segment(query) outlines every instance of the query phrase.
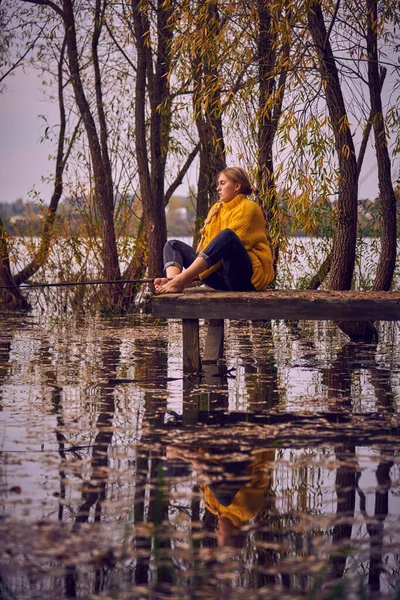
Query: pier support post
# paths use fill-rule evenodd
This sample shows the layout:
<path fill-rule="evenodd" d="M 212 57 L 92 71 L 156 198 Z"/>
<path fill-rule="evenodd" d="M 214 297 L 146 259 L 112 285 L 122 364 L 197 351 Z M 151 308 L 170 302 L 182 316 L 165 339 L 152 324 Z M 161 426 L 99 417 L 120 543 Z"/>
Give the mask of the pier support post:
<path fill-rule="evenodd" d="M 208 323 L 208 330 L 205 343 L 205 347 L 203 361 L 205 363 L 216 363 L 219 359 L 223 357 L 224 343 L 224 319 L 211 319 Z"/>
<path fill-rule="evenodd" d="M 199 335 L 199 319 L 182 319 L 183 347 L 183 373 L 195 373 L 201 370 Z"/>

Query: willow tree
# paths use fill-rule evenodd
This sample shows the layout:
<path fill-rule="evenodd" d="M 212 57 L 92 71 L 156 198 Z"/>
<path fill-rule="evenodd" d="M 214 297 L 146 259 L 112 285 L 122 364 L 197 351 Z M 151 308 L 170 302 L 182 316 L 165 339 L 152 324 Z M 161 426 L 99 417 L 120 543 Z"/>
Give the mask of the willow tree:
<path fill-rule="evenodd" d="M 188 149 L 182 150 L 176 140 L 184 122 L 175 115 L 180 112 L 175 100 L 178 95 L 171 85 L 173 77 L 172 52 L 175 33 L 177 3 L 159 0 L 155 3 L 144 0 L 132 0 L 127 6 L 123 3 L 113 6 L 113 17 L 107 28 L 119 53 L 118 68 L 129 75 L 134 83 L 133 95 L 134 121 L 130 129 L 131 140 L 135 150 L 139 182 L 139 193 L 143 209 L 143 221 L 142 226 L 144 246 L 146 251 L 140 266 L 135 256 L 128 267 L 127 275 L 141 275 L 148 265 L 148 276 L 153 277 L 160 275 L 163 269 L 162 251 L 166 240 L 166 227 L 165 208 L 176 189 L 182 182 L 198 151 L 196 142 Z M 171 169 L 174 156 L 179 158 Z M 135 265 L 139 266 L 139 271 L 134 269 Z"/>
<path fill-rule="evenodd" d="M 336 233 L 333 243 L 332 262 L 328 285 L 330 289 L 345 290 L 350 289 L 354 270 L 357 228 L 358 177 L 356 155 L 348 116 L 345 104 L 337 67 L 322 12 L 322 0 L 309 0 L 307 4 L 307 16 L 309 29 L 318 61 L 322 84 L 332 127 L 339 171 L 338 186 L 338 196 L 336 212 Z"/>
<path fill-rule="evenodd" d="M 184 90 L 192 96 L 193 119 L 196 124 L 200 147 L 197 186 L 197 215 L 200 225 L 209 207 L 216 200 L 215 189 L 217 173 L 226 166 L 227 156 L 238 154 L 233 148 L 238 146 L 238 136 L 242 134 L 239 146 L 250 138 L 250 130 L 255 130 L 259 143 L 255 160 L 259 167 L 256 177 L 262 181 L 266 197 L 274 179 L 272 156 L 272 147 L 281 111 L 286 73 L 282 66 L 282 55 L 288 55 L 288 43 L 281 45 L 281 30 L 279 20 L 287 2 L 279 2 L 277 7 L 271 8 L 269 3 L 260 0 L 256 8 L 246 3 L 235 5 L 223 1 L 207 0 L 202 2 L 183 2 L 180 7 L 179 18 L 179 33 L 174 44 L 174 60 L 179 66 L 177 72 Z M 258 112 L 251 109 L 253 121 L 249 131 L 244 118 L 250 96 L 257 97 Z M 243 163 L 243 157 L 236 162 Z"/>
<path fill-rule="evenodd" d="M 391 178 L 389 153 L 388 149 L 389 123 L 384 113 L 382 97 L 382 91 L 388 69 L 392 71 L 391 76 L 398 70 L 394 56 L 396 42 L 393 28 L 399 20 L 398 8 L 392 0 L 379 3 L 367 2 L 356 5 L 350 2 L 341 3 L 337 2 L 329 18 L 329 29 L 327 33 L 330 40 L 335 36 L 335 47 L 333 51 L 343 87 L 347 84 L 347 98 L 349 106 L 357 101 L 357 121 L 363 131 L 357 158 L 357 174 L 360 178 L 371 131 L 373 129 L 376 162 L 378 170 L 378 176 L 381 211 L 381 251 L 373 289 L 390 289 L 396 258 L 396 224 L 395 197 Z M 322 283 L 329 272 L 332 257 L 330 253 L 312 280 L 311 286 L 314 290 Z"/>
<path fill-rule="evenodd" d="M 322 0 L 311 0 L 307 5 L 307 13 L 308 25 L 318 59 L 321 78 L 333 132 L 339 170 L 338 195 L 335 224 L 336 228 L 332 251 L 331 266 L 328 283 L 329 289 L 338 290 L 349 290 L 352 283 L 355 259 L 357 230 L 358 182 L 358 172 L 354 144 L 339 78 L 339 74 L 333 54 L 321 7 Z M 372 323 L 339 323 L 340 328 L 353 339 L 362 339 L 371 340 L 377 338 L 377 333 Z"/>
<path fill-rule="evenodd" d="M 216 176 L 226 165 L 226 151 L 224 138 L 223 117 L 224 110 L 223 96 L 226 91 L 223 72 L 224 64 L 229 63 L 231 50 L 226 41 L 226 15 L 220 16 L 224 7 L 222 3 L 215 0 L 195 1 L 186 0 L 179 3 L 179 7 L 174 15 L 177 25 L 172 50 L 171 76 L 177 80 L 177 93 L 181 99 L 182 115 L 186 110 L 193 125 L 191 134 L 198 149 L 197 187 L 196 198 L 196 223 L 194 235 L 195 242 L 210 205 L 216 200 Z"/>
<path fill-rule="evenodd" d="M 67 58 L 70 78 L 78 111 L 83 123 L 88 142 L 93 172 L 93 191 L 94 201 L 99 214 L 103 276 L 107 280 L 112 281 L 120 279 L 120 270 L 113 216 L 114 198 L 113 178 L 109 153 L 109 136 L 103 92 L 102 71 L 99 56 L 99 45 L 104 25 L 104 15 L 107 5 L 107 0 L 95 0 L 92 15 L 92 23 L 89 29 L 89 41 L 91 52 L 91 62 L 95 103 L 94 108 L 90 102 L 88 96 L 90 92 L 85 85 L 85 79 L 83 75 L 85 55 L 81 51 L 78 44 L 77 27 L 77 19 L 82 18 L 77 7 L 72 0 L 62 0 L 60 5 L 50 0 L 21 0 L 21 2 L 45 7 L 59 18 L 59 22 L 65 33 Z M 113 308 L 122 289 L 115 286 L 107 286 L 104 293 L 105 307 Z"/>

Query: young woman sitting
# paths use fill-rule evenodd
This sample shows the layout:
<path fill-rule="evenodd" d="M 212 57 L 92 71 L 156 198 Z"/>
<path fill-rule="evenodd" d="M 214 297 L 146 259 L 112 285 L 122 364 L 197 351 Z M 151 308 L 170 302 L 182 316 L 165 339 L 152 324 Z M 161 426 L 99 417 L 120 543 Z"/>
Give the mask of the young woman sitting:
<path fill-rule="evenodd" d="M 218 202 L 211 207 L 201 232 L 202 237 L 196 250 L 187 244 L 178 240 L 169 240 L 164 247 L 164 266 L 166 277 L 155 279 L 155 288 L 157 293 L 180 293 L 190 283 L 198 277 L 207 285 L 217 290 L 230 291 L 246 291 L 263 290 L 272 281 L 274 274 L 272 249 L 267 234 L 265 218 L 259 205 L 248 197 L 253 191 L 247 173 L 239 167 L 229 167 L 220 172 L 217 183 Z"/>

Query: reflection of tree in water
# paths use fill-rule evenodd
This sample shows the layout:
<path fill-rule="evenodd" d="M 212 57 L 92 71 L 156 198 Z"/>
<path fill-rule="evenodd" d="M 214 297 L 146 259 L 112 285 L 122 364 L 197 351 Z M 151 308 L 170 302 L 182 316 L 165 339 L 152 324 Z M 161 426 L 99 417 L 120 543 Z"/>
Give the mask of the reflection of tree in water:
<path fill-rule="evenodd" d="M 390 475 L 390 471 L 395 462 L 382 456 L 376 471 L 377 482 L 378 486 L 375 492 L 374 514 L 372 520 L 369 516 L 366 510 L 366 499 L 364 494 L 360 488 L 357 488 L 360 498 L 360 510 L 365 519 L 367 530 L 370 537 L 370 558 L 368 578 L 368 584 L 371 590 L 375 592 L 380 590 L 381 584 L 381 576 L 385 571 L 383 560 L 384 522 L 389 513 L 389 491 L 392 485 Z"/>
<path fill-rule="evenodd" d="M 354 553 L 358 554 L 357 540 L 352 540 L 352 529 L 354 521 L 356 490 L 360 498 L 360 511 L 364 518 L 367 531 L 370 541 L 369 565 L 365 567 L 368 573 L 368 586 L 371 592 L 378 592 L 381 588 L 381 576 L 385 571 L 383 560 L 384 523 L 389 513 L 389 493 L 392 483 L 390 476 L 390 471 L 394 463 L 393 460 L 382 457 L 375 472 L 377 484 L 374 497 L 374 513 L 372 518 L 367 514 L 365 493 L 357 486 L 361 475 L 357 462 L 355 448 L 346 447 L 336 448 L 336 458 L 339 462 L 336 474 L 335 484 L 337 496 L 337 502 L 336 523 L 333 528 L 332 537 L 335 550 L 331 555 L 330 560 L 333 578 L 342 578 L 345 573 L 348 559 Z"/>
<path fill-rule="evenodd" d="M 280 401 L 280 395 L 278 379 L 278 371 L 273 350 L 273 335 L 270 321 L 253 321 L 250 326 L 240 327 L 235 330 L 235 335 L 243 362 L 246 390 L 248 398 L 248 410 L 254 412 L 259 412 L 276 407 Z"/>
<path fill-rule="evenodd" d="M 138 379 L 148 382 L 144 389 L 144 413 L 142 425 L 143 433 L 139 445 L 136 462 L 136 481 L 133 511 L 133 520 L 136 530 L 135 542 L 137 555 L 133 578 L 135 585 L 150 585 L 152 552 L 156 563 L 156 576 L 153 589 L 167 593 L 172 582 L 172 571 L 170 563 L 171 542 L 168 529 L 164 524 L 168 522 L 168 507 L 167 488 L 165 483 L 162 452 L 159 448 L 159 436 L 152 432 L 164 422 L 164 416 L 167 411 L 167 396 L 166 389 L 168 362 L 167 342 L 162 340 L 151 340 L 149 349 L 149 340 L 136 340 L 135 355 L 137 359 L 135 373 Z M 152 533 L 142 534 L 144 522 L 152 526 Z"/>
<path fill-rule="evenodd" d="M 301 531 L 301 512 L 307 509 L 304 505 L 300 513 L 277 514 L 270 506 L 257 517 L 260 526 L 255 534 L 260 543 L 257 548 L 256 561 L 257 585 L 262 586 L 280 583 L 285 589 L 298 592 L 310 589 L 316 576 L 307 573 L 307 568 L 301 572 L 290 568 L 290 559 L 312 555 L 315 551 L 312 540 L 329 533 L 323 529 L 310 529 Z M 352 540 L 352 531 L 355 514 L 356 493 L 360 472 L 357 461 L 356 447 L 335 447 L 335 455 L 338 466 L 336 471 L 335 484 L 337 503 L 336 516 L 330 531 L 333 548 L 329 561 L 330 568 L 328 573 L 324 570 L 323 580 L 318 585 L 325 586 L 344 577 L 348 558 L 357 550 L 357 540 Z M 376 346 L 346 344 L 338 353 L 330 368 L 323 371 L 324 382 L 327 386 L 330 398 L 340 399 L 340 409 L 352 410 L 351 389 L 354 370 L 368 369 L 370 380 L 374 387 L 378 406 L 382 408 L 393 409 L 393 395 L 391 388 L 390 372 L 378 367 L 376 359 Z M 388 514 L 388 492 L 391 483 L 389 473 L 394 461 L 382 459 L 376 473 L 378 485 L 375 495 L 374 521 L 366 524 L 371 541 L 371 551 L 368 582 L 371 590 L 380 590 L 379 575 L 383 572 L 382 561 L 382 549 L 384 521 Z M 301 494 L 308 494 L 311 490 L 306 480 L 302 491 L 302 486 L 292 490 L 301 501 Z M 367 520 L 365 509 L 365 497 L 359 489 L 361 499 L 360 507 Z"/>
<path fill-rule="evenodd" d="M 78 532 L 80 524 L 89 522 L 90 515 L 94 507 L 92 522 L 97 523 L 101 521 L 102 505 L 106 498 L 109 468 L 109 450 L 113 435 L 113 422 L 115 411 L 114 386 L 107 384 L 101 384 L 100 389 L 99 411 L 96 422 L 97 433 L 91 445 L 90 472 L 89 478 L 81 483 L 81 502 L 77 508 L 74 517 L 76 532 Z M 64 428 L 62 388 L 56 384 L 57 378 L 56 372 L 48 367 L 52 364 L 51 357 L 51 348 L 42 346 L 40 353 L 41 363 L 46 365 L 45 371 L 48 384 L 51 388 L 53 411 L 57 419 L 57 425 L 56 434 L 60 456 L 62 460 L 61 465 L 65 464 L 66 454 L 65 449 L 66 441 L 62 432 Z M 119 341 L 112 339 L 103 339 L 100 351 L 101 361 L 101 376 L 103 380 L 115 377 L 120 357 Z M 77 597 L 78 567 L 70 566 L 66 569 L 65 582 L 65 588 L 69 598 Z M 106 580 L 105 575 L 114 562 L 110 555 L 110 561 L 104 560 L 102 565 L 95 568 L 94 579 L 95 593 L 99 593 L 103 588 Z M 59 472 L 60 476 L 60 489 L 59 520 L 63 520 L 63 512 L 65 497 L 65 472 L 61 466 Z M 81 457 L 78 450 L 73 454 L 78 461 Z"/>
<path fill-rule="evenodd" d="M 355 447 L 339 447 L 335 449 L 338 465 L 336 473 L 337 515 L 337 522 L 334 526 L 332 537 L 334 545 L 338 548 L 330 557 L 332 573 L 335 578 L 343 577 L 348 556 L 352 550 L 343 543 L 351 540 L 355 509 L 356 489 L 360 494 L 360 511 L 366 518 L 367 529 L 371 542 L 371 547 L 368 582 L 370 589 L 375 591 L 380 589 L 380 575 L 383 569 L 381 563 L 384 522 L 388 514 L 388 492 L 391 482 L 389 473 L 393 464 L 393 460 L 382 460 L 377 467 L 376 474 L 378 486 L 375 493 L 375 506 L 374 513 L 376 525 L 370 523 L 365 508 L 365 494 L 357 487 L 361 472 L 358 466 Z M 352 376 L 355 370 L 365 369 L 369 370 L 370 380 L 375 389 L 378 408 L 391 410 L 393 406 L 393 394 L 391 390 L 391 379 L 389 370 L 379 368 L 376 361 L 377 345 L 373 345 L 348 343 L 338 353 L 330 369 L 324 371 L 325 381 L 331 394 L 345 400 L 345 407 L 352 410 L 351 394 Z"/>
<path fill-rule="evenodd" d="M 335 449 L 336 459 L 339 465 L 336 470 L 335 488 L 337 499 L 336 522 L 334 525 L 332 533 L 333 553 L 331 554 L 330 561 L 332 568 L 332 574 L 334 579 L 343 577 L 350 547 L 345 542 L 350 541 L 353 527 L 355 507 L 355 495 L 357 472 L 358 469 L 356 455 L 354 447 L 340 447 Z"/>
<path fill-rule="evenodd" d="M 265 509 L 258 515 L 254 535 L 255 550 L 247 554 L 247 567 L 251 572 L 250 578 L 245 579 L 235 571 L 235 575 L 245 587 L 284 589 L 292 593 L 306 593 L 318 585 L 329 595 L 329 586 L 336 586 L 346 594 L 346 568 L 349 558 L 357 552 L 358 539 L 352 539 L 357 485 L 360 473 L 355 446 L 334 448 L 337 467 L 334 485 L 336 493 L 336 513 L 330 528 L 318 523 L 318 516 L 309 513 L 315 523 L 303 523 L 302 516 L 308 512 L 307 496 L 314 491 L 308 478 L 309 466 L 299 469 L 299 483 L 292 493 L 297 495 L 299 502 L 297 511 L 278 515 L 273 497 L 266 498 Z M 323 370 L 324 382 L 328 390 L 330 401 L 336 397 L 338 409 L 353 410 L 352 393 L 353 373 L 361 369 L 365 369 L 376 392 L 377 404 L 382 408 L 391 408 L 393 404 L 393 394 L 391 388 L 390 372 L 379 367 L 376 357 L 376 346 L 346 344 L 337 354 L 330 368 Z M 392 461 L 384 461 L 377 469 L 378 485 L 385 487 L 376 492 L 375 510 L 378 526 L 369 525 L 367 529 L 371 538 L 371 552 L 369 574 L 370 589 L 379 589 L 379 575 L 382 571 L 382 552 L 383 522 L 388 513 L 387 492 L 390 485 L 389 471 Z M 256 412 L 265 409 L 265 400 L 274 396 L 253 384 L 259 374 L 272 371 L 260 371 L 254 362 L 245 359 L 245 376 L 252 383 L 248 387 L 250 401 L 249 409 Z M 312 565 L 322 565 L 323 555 L 318 555 L 319 541 L 330 537 L 332 548 L 320 575 L 316 576 Z M 237 336 L 245 357 L 251 355 L 252 339 L 248 332 L 242 332 Z M 215 517 L 206 511 L 203 520 L 210 532 L 215 526 Z M 304 343 L 308 354 L 317 357 L 317 353 L 308 338 Z M 215 572 L 215 564 L 209 561 L 210 576 Z M 216 543 L 211 539 L 215 557 Z M 318 362 L 313 359 L 313 369 L 317 368 Z M 276 396 L 276 378 L 272 378 Z"/>
<path fill-rule="evenodd" d="M 349 410 L 353 410 L 352 393 L 352 385 L 354 373 L 358 373 L 362 370 L 365 370 L 374 389 L 376 397 L 377 408 L 384 409 L 393 410 L 395 406 L 394 396 L 392 388 L 391 372 L 387 369 L 380 367 L 377 361 L 377 346 L 374 344 L 349 343 L 344 345 L 337 354 L 335 359 L 330 367 L 322 370 L 323 377 L 323 381 L 327 388 L 329 394 L 341 400 L 340 407 Z"/>
<path fill-rule="evenodd" d="M 10 339 L 0 340 L 0 382 L 3 382 L 9 372 L 9 363 L 11 347 L 11 336 Z M 0 389 L 0 395 L 1 393 L 1 387 Z"/>
<path fill-rule="evenodd" d="M 0 343 L 0 413 L 3 409 L 2 387 L 11 371 L 10 356 L 14 332 L 22 325 L 14 320 L 3 319 Z M 11 597 L 11 591 L 3 577 L 2 573 L 0 571 L 0 598 L 7 598 L 7 596 Z M 5 490 L 7 489 L 7 484 L 6 475 L 3 471 L 2 465 L 0 465 L 0 489 Z"/>
<path fill-rule="evenodd" d="M 26 324 L 24 320 L 18 317 L 12 317 L 8 318 L 2 315 L 0 317 L 1 322 L 0 339 L 0 412 L 2 409 L 2 386 L 5 382 L 6 378 L 12 373 L 12 366 L 10 361 L 10 357 L 14 335 L 17 331 L 26 326 Z"/>

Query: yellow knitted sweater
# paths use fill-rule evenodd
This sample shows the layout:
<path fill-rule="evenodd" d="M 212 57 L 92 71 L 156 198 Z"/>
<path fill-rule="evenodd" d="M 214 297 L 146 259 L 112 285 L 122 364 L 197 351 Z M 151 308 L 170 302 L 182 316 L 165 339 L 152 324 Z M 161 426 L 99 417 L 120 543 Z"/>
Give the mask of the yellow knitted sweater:
<path fill-rule="evenodd" d="M 234 231 L 244 246 L 251 260 L 253 272 L 251 282 L 257 290 L 264 290 L 274 277 L 273 258 L 270 245 L 267 239 L 265 218 L 258 204 L 243 194 L 239 194 L 234 199 L 227 203 L 219 202 L 213 205 L 209 211 L 201 240 L 196 252 L 202 252 L 216 235 L 222 230 L 228 228 Z M 220 262 L 199 275 L 202 280 L 220 267 Z"/>
<path fill-rule="evenodd" d="M 228 517 L 235 527 L 239 527 L 248 520 L 258 515 L 265 505 L 265 496 L 273 494 L 271 490 L 271 463 L 274 459 L 274 450 L 266 450 L 257 454 L 255 459 L 249 467 L 250 480 L 248 484 L 240 489 L 236 494 L 232 502 L 229 506 L 224 506 L 219 503 L 215 495 L 208 486 L 201 488 L 206 506 L 211 513 L 220 517 Z"/>

